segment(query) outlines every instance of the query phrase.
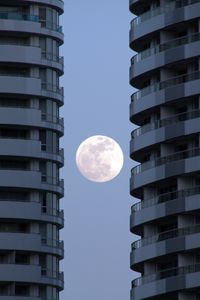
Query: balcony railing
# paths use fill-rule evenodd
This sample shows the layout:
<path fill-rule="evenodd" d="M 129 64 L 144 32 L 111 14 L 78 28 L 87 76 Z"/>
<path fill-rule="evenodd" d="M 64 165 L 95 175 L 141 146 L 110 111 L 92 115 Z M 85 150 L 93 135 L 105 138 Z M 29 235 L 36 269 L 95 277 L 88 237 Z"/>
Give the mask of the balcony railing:
<path fill-rule="evenodd" d="M 62 118 L 57 117 L 54 115 L 50 114 L 42 113 L 42 120 L 45 121 L 50 122 L 61 125 L 63 128 L 64 126 L 64 119 Z"/>
<path fill-rule="evenodd" d="M 64 181 L 62 178 L 61 180 L 55 177 L 44 175 L 46 174 L 42 174 L 41 177 L 42 182 L 53 185 L 59 186 L 63 188 L 64 186 Z"/>
<path fill-rule="evenodd" d="M 62 272 L 54 271 L 48 268 L 42 268 L 41 271 L 41 275 L 45 277 L 57 279 L 63 281 L 64 281 L 64 273 Z"/>
<path fill-rule="evenodd" d="M 56 150 L 49 146 L 45 144 L 41 144 L 41 147 L 42 151 L 53 154 L 62 156 L 63 158 L 64 154 L 64 149 L 62 148 Z"/>
<path fill-rule="evenodd" d="M 131 100 L 132 101 L 134 101 L 139 99 L 147 95 L 158 91 L 163 89 L 168 88 L 173 86 L 191 81 L 200 79 L 200 71 L 196 71 L 196 72 L 185 74 L 180 76 L 176 76 L 166 80 L 146 87 L 141 89 L 133 94 L 132 93 Z"/>
<path fill-rule="evenodd" d="M 42 90 L 44 90 L 50 92 L 57 93 L 61 95 L 63 95 L 63 88 L 53 84 L 45 82 L 42 82 L 42 86 L 41 84 Z"/>
<path fill-rule="evenodd" d="M 165 193 L 159 195 L 153 198 L 142 201 L 135 204 L 131 207 L 132 214 L 133 213 L 134 213 L 148 207 L 150 207 L 158 204 L 167 202 L 173 200 L 183 199 L 186 197 L 188 197 L 200 194 L 200 186 L 196 186 L 194 187 L 182 190 Z"/>
<path fill-rule="evenodd" d="M 198 109 L 199 110 L 195 110 L 183 113 L 177 114 L 171 117 L 160 120 L 157 120 L 154 122 L 146 124 L 134 130 L 133 130 L 131 134 L 132 138 L 135 138 L 147 132 L 167 126 L 180 122 L 189 120 L 193 119 L 198 118 L 200 117 L 200 110 Z"/>
<path fill-rule="evenodd" d="M 132 281 L 132 288 L 151 282 L 156 281 L 163 279 L 165 279 L 169 277 L 176 276 L 184 275 L 192 273 L 200 272 L 200 264 L 193 264 L 195 265 L 191 265 L 179 267 L 168 269 L 163 270 L 157 273 L 152 274 L 137 278 L 136 279 Z"/>
<path fill-rule="evenodd" d="M 55 247 L 63 250 L 64 248 L 64 242 L 62 241 L 57 240 L 48 238 L 42 237 L 41 241 L 43 245 L 49 246 L 51 247 Z"/>
<path fill-rule="evenodd" d="M 48 29 L 57 31 L 61 33 L 63 33 L 63 27 L 53 22 L 50 22 L 46 20 L 40 20 L 38 15 L 24 14 L 26 13 L 16 12 L 8 12 L 4 11 L 6 12 L 0 12 L 0 19 L 13 20 L 30 21 L 34 22 L 38 22 L 40 23 L 42 27 L 44 27 Z"/>
<path fill-rule="evenodd" d="M 54 61 L 60 63 L 63 67 L 64 63 L 64 57 L 60 56 L 58 56 L 50 52 L 42 52 L 42 58 L 50 61 Z"/>
<path fill-rule="evenodd" d="M 153 160 L 148 161 L 139 165 L 138 165 L 131 170 L 132 174 L 135 175 L 142 172 L 147 170 L 153 168 L 160 166 L 164 164 L 170 163 L 178 160 L 187 159 L 193 157 L 199 156 L 200 154 L 200 148 L 191 148 L 193 149 L 178 152 Z"/>
<path fill-rule="evenodd" d="M 40 19 L 39 21 L 41 25 L 41 27 L 44 27 L 50 30 L 58 31 L 58 32 L 62 33 L 63 31 L 63 30 L 62 26 L 61 26 L 54 22 L 50 22 L 46 20 L 42 20 Z"/>
<path fill-rule="evenodd" d="M 49 215 L 61 218 L 62 219 L 64 219 L 64 211 L 62 210 L 54 209 L 50 209 L 45 206 L 42 206 L 42 214 Z"/>
<path fill-rule="evenodd" d="M 134 252 L 134 250 L 148 245 L 162 241 L 169 239 L 193 234 L 198 233 L 200 233 L 200 224 L 198 224 L 195 226 L 185 227 L 159 233 L 153 236 L 148 237 L 140 239 L 132 243 L 132 249 Z"/>
<path fill-rule="evenodd" d="M 183 45 L 192 43 L 200 40 L 200 33 L 198 32 L 196 33 L 178 38 L 171 40 L 165 43 L 159 45 L 155 47 L 149 48 L 144 50 L 132 57 L 131 62 L 133 64 L 146 58 L 150 56 L 167 50 L 173 48 Z"/>
<path fill-rule="evenodd" d="M 132 26 L 136 26 L 149 19 L 167 12 L 172 11 L 178 8 L 197 3 L 199 3 L 199 0 L 171 0 L 171 1 L 167 3 L 167 5 L 157 7 L 148 11 L 133 19 L 131 23 Z"/>
<path fill-rule="evenodd" d="M 13 73 L 5 71 L 5 72 L 1 70 L 0 72 L 0 76 L 4 76 L 15 77 L 32 78 L 40 79 L 39 78 L 39 77 L 35 75 L 31 74 L 30 74 L 27 72 L 17 72 Z"/>
<path fill-rule="evenodd" d="M 39 17 L 35 15 L 21 13 L 19 12 L 0 12 L 0 19 L 6 19 L 15 20 L 30 21 L 35 22 L 39 22 Z"/>

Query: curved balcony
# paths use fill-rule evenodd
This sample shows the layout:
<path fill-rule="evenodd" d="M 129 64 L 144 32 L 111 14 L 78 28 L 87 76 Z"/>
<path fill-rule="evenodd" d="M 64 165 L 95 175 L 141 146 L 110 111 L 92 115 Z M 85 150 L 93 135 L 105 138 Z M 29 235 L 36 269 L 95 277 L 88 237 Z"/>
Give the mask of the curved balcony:
<path fill-rule="evenodd" d="M 134 61 L 134 57 L 131 61 L 130 74 L 130 79 L 136 88 L 141 88 L 141 80 L 144 80 L 145 77 L 153 76 L 160 68 L 165 68 L 166 66 L 173 67 L 173 63 L 180 64 L 187 64 L 187 61 L 199 57 L 199 52 L 200 42 L 199 40 L 195 41 L 196 37 L 195 35 L 194 42 L 190 42 L 186 44 L 181 44 L 181 40 L 179 45 L 177 47 L 174 41 L 174 47 L 170 48 L 171 45 L 169 45 L 169 48 L 164 50 L 165 43 L 162 48 L 163 52 L 154 53 L 154 55 L 147 56 L 144 60 L 144 58 L 136 62 Z M 184 40 L 189 42 L 189 38 Z"/>
<path fill-rule="evenodd" d="M 31 76 L 27 74 L 23 75 L 24 74 L 17 74 L 13 75 L 9 74 L 0 74 L 0 94 L 4 94 L 5 95 L 9 94 L 17 96 L 32 96 L 49 98 L 53 99 L 58 102 L 60 106 L 62 106 L 64 102 L 64 89 L 57 86 L 49 83 L 41 83 L 41 79 L 37 77 Z"/>
<path fill-rule="evenodd" d="M 64 88 L 62 87 L 45 82 L 44 81 L 41 85 L 42 92 L 42 96 L 46 98 L 51 98 L 59 101 L 61 106 L 64 102 Z"/>
<path fill-rule="evenodd" d="M 34 3 L 41 4 L 39 5 L 44 5 L 48 6 L 53 7 L 53 8 L 58 10 L 60 14 L 62 14 L 64 10 L 64 1 L 62 0 L 53 0 L 55 1 L 47 0 L 34 0 Z M 19 2 L 30 4 L 32 4 L 32 0 L 25 0 L 21 1 L 19 0 Z"/>
<path fill-rule="evenodd" d="M 59 56 L 52 54 L 54 53 L 48 52 L 42 52 L 41 56 L 42 58 L 42 62 L 45 61 L 43 62 L 48 61 L 44 64 L 48 66 L 48 67 L 51 66 L 53 68 L 55 68 L 59 70 L 60 72 L 60 76 L 63 75 L 64 71 L 64 58 L 63 56 Z"/>
<path fill-rule="evenodd" d="M 59 135 L 62 136 L 63 136 L 64 132 L 64 118 L 56 117 L 55 115 L 44 113 L 42 113 L 41 116 L 41 120 L 45 128 L 49 128 L 56 131 L 59 131 Z"/>
<path fill-rule="evenodd" d="M 0 281 L 4 281 L 8 282 L 10 281 L 28 283 L 39 283 L 52 285 L 57 286 L 62 290 L 64 285 L 64 279 L 63 272 L 55 272 L 51 270 L 47 269 L 41 269 L 41 266 L 37 264 L 22 264 L 6 263 L 2 263 L 0 264 L 1 270 L 0 277 Z"/>
<path fill-rule="evenodd" d="M 165 270 L 133 280 L 132 283 L 131 298 L 132 300 L 137 299 L 148 299 L 152 297 L 161 297 L 171 292 L 183 290 L 188 289 L 199 288 L 200 282 L 200 267 L 198 263 L 194 265 L 189 265 Z"/>
<path fill-rule="evenodd" d="M 144 110 L 146 114 L 152 112 L 152 109 L 158 108 L 159 106 L 167 104 L 172 104 L 178 100 L 182 99 L 184 98 L 188 100 L 188 98 L 193 97 L 198 97 L 199 95 L 199 91 L 200 79 L 196 79 L 198 80 L 189 81 L 181 84 L 173 85 L 168 88 L 160 90 L 157 91 L 149 95 L 143 96 L 139 101 L 132 101 L 130 104 L 130 118 L 131 122 L 138 124 L 140 124 L 141 120 L 141 114 Z M 133 100 L 133 96 L 132 99 Z"/>
<path fill-rule="evenodd" d="M 158 195 L 157 197 L 151 198 L 147 200 L 141 201 L 132 205 L 131 210 L 132 213 L 134 213 L 142 210 L 143 209 L 154 206 L 159 204 L 164 203 L 177 199 L 182 199 L 186 197 L 190 197 L 191 196 L 200 194 L 200 186 L 196 186 L 194 187 L 178 191 L 171 192 Z"/>
<path fill-rule="evenodd" d="M 131 97 L 131 101 L 136 101 L 142 98 L 143 97 L 151 94 L 164 89 L 167 89 L 174 86 L 188 82 L 200 79 L 200 72 L 198 71 L 195 72 L 186 74 L 180 76 L 176 76 L 161 82 L 148 86 L 134 93 Z"/>
<path fill-rule="evenodd" d="M 31 65 L 37 65 L 44 66 L 56 69 L 59 73 L 60 76 L 63 75 L 64 69 L 64 57 L 55 55 L 51 52 L 43 52 L 41 48 L 38 46 L 32 45 L 31 43 L 25 42 L 15 42 L 17 41 L 1 42 L 0 40 L 0 50 L 1 54 L 0 58 L 0 62 L 5 63 L 14 63 L 18 64 L 21 63 Z"/>
<path fill-rule="evenodd" d="M 57 151 L 52 150 L 54 149 L 49 149 L 45 146 L 47 145 L 41 145 L 42 150 L 41 153 L 40 157 L 46 160 L 50 160 L 56 162 L 60 168 L 63 167 L 64 163 L 64 150 L 63 148 L 57 149 Z M 59 184 L 60 186 L 60 183 Z"/>
<path fill-rule="evenodd" d="M 132 209 L 130 217 L 130 231 L 135 234 L 140 235 L 144 224 L 149 224 L 157 220 L 164 220 L 173 216 L 181 214 L 195 214 L 195 210 L 199 210 L 200 204 L 200 196 L 199 198 L 200 190 L 198 186 L 193 188 L 177 191 L 170 193 L 161 195 L 152 199 L 145 200 L 141 202 L 137 202 L 136 204 L 132 206 Z M 159 197 L 161 201 L 157 203 L 153 203 L 158 200 Z"/>
<path fill-rule="evenodd" d="M 200 233 L 200 224 L 196 224 L 198 225 L 188 227 L 180 228 L 168 231 L 162 232 L 152 236 L 141 239 L 138 240 L 132 243 L 132 251 L 133 251 L 142 247 L 162 241 L 169 239 L 172 239 L 177 237 L 189 235 L 197 233 Z"/>
<path fill-rule="evenodd" d="M 58 25 L 57 23 L 44 20 L 40 20 L 38 15 L 24 14 L 26 13 L 16 12 L 9 12 L 4 11 L 6 12 L 0 12 L 0 19 L 7 20 L 24 21 L 38 22 L 42 25 L 40 26 L 43 27 L 47 29 L 61 33 L 63 32 L 62 26 Z"/>
<path fill-rule="evenodd" d="M 200 272 L 200 264 L 194 264 L 196 265 L 191 265 L 174 268 L 164 270 L 157 273 L 152 274 L 137 278 L 136 279 L 132 281 L 132 288 L 146 284 L 150 282 L 156 281 L 176 276 L 185 275 L 193 273 Z"/>
<path fill-rule="evenodd" d="M 165 27 L 173 27 L 174 30 L 176 25 L 182 22 L 188 22 L 193 19 L 198 19 L 199 4 L 200 4 L 198 0 L 183 0 L 177 1 L 173 0 L 167 5 L 158 7 L 146 12 L 140 16 L 135 18 L 131 23 L 130 38 L 130 47 L 137 52 L 139 52 L 142 50 L 141 45 L 141 39 L 145 39 L 150 38 L 151 35 L 160 30 L 165 29 Z M 141 8 L 142 6 L 138 4 L 137 9 L 140 14 Z"/>
<path fill-rule="evenodd" d="M 200 117 L 200 110 L 192 110 L 194 111 L 190 111 L 183 113 L 177 114 L 170 117 L 164 119 L 158 120 L 154 122 L 146 124 L 132 131 L 131 136 L 133 139 L 146 133 L 150 131 L 158 129 L 164 127 L 181 122 L 193 119 L 198 118 Z"/>
<path fill-rule="evenodd" d="M 0 19 L 9 20 L 21 20 L 26 21 L 39 22 L 39 17 L 36 15 L 28 14 L 17 12 L 8 12 L 4 11 L 6 12 L 0 12 Z"/>
<path fill-rule="evenodd" d="M 163 6 L 157 7 L 146 12 L 137 17 L 136 17 L 132 20 L 131 25 L 135 27 L 136 26 L 147 20 L 159 15 L 164 14 L 162 13 L 167 13 L 176 9 L 189 5 L 197 3 L 199 3 L 199 0 L 170 0 L 172 1 L 168 1 L 167 5 Z"/>
<path fill-rule="evenodd" d="M 60 136 L 63 136 L 64 132 L 64 119 L 58 117 L 51 114 L 42 113 L 41 110 L 35 108 L 29 107 L 31 108 L 23 107 L 5 107 L 0 106 L 0 115 L 1 125 L 5 125 L 24 126 L 30 127 L 50 129 L 56 131 L 57 131 Z"/>
<path fill-rule="evenodd" d="M 48 238 L 42 238 L 41 243 L 42 241 L 42 244 L 41 251 L 47 253 L 54 254 L 60 256 L 62 259 L 64 256 L 64 242 L 62 241 L 57 240 Z"/>
<path fill-rule="evenodd" d="M 29 35 L 34 34 L 48 36 L 56 39 L 59 43 L 61 45 L 63 44 L 64 38 L 62 26 L 60 26 L 57 24 L 52 22 L 42 21 L 38 18 L 40 17 L 36 15 L 23 14 L 19 12 L 14 13 L 10 12 L 1 12 L 0 15 L 0 24 L 1 32 L 14 32 L 21 33 Z"/>
<path fill-rule="evenodd" d="M 60 228 L 63 228 L 64 226 L 64 212 L 63 210 L 59 210 L 55 209 L 47 210 L 45 206 L 45 208 L 43 207 L 42 211 L 42 215 L 40 216 L 40 220 L 51 223 L 54 223 L 60 226 Z"/>
<path fill-rule="evenodd" d="M 0 169 L 0 186 L 3 187 L 12 187 L 28 189 L 41 190 L 51 191 L 56 193 L 62 197 L 63 197 L 64 193 L 64 183 L 63 179 L 59 180 L 53 177 L 42 175 L 41 172 L 37 171 L 29 170 L 13 170 L 3 169 L 5 170 Z"/>
<path fill-rule="evenodd" d="M 140 192 L 141 188 L 149 184 L 161 181 L 165 179 L 174 177 L 175 176 L 179 176 L 183 174 L 188 174 L 198 172 L 200 167 L 199 154 L 199 148 L 192 148 L 191 150 L 178 152 L 168 156 L 159 158 L 154 161 L 149 161 L 146 163 L 139 165 L 132 169 L 131 177 L 130 182 L 130 194 L 136 197 L 140 198 Z"/>
<path fill-rule="evenodd" d="M 132 174 L 137 174 L 149 169 L 154 168 L 158 166 L 176 161 L 198 156 L 200 155 L 200 148 L 192 148 L 192 149 L 184 151 L 177 152 L 163 157 L 158 158 L 158 159 L 146 162 L 139 165 L 131 169 Z"/>
<path fill-rule="evenodd" d="M 174 115 L 168 118 L 150 123 L 140 127 L 132 132 L 132 137 L 130 143 L 130 157 L 134 160 L 141 161 L 143 156 L 141 150 L 146 151 L 152 149 L 157 145 L 159 145 L 164 142 L 168 141 L 173 143 L 174 140 L 183 136 L 188 136 L 198 134 L 199 130 L 199 118 L 200 116 L 198 110 L 190 111 L 182 114 Z"/>
<path fill-rule="evenodd" d="M 41 184 L 42 189 L 49 190 L 53 192 L 58 193 L 62 195 L 64 195 L 64 181 L 63 179 L 59 179 L 55 177 L 49 176 L 42 174 L 39 172 L 41 175 L 42 186 Z"/>
<path fill-rule="evenodd" d="M 155 47 L 149 48 L 144 50 L 137 54 L 132 57 L 131 62 L 133 64 L 134 64 L 156 54 L 163 52 L 170 49 L 176 48 L 176 47 L 184 45 L 193 43 L 199 41 L 200 41 L 200 33 L 198 32 L 195 33 L 168 41 Z"/>
<path fill-rule="evenodd" d="M 0 217 L 2 220 L 5 219 L 10 219 L 31 220 L 35 220 L 40 221 L 57 224 L 61 228 L 63 228 L 64 224 L 64 210 L 48 209 L 45 207 L 41 208 L 41 204 L 40 202 L 32 201 L 28 201 L 16 199 L 0 199 Z"/>
<path fill-rule="evenodd" d="M 35 158 L 39 159 L 50 160 L 55 162 L 58 163 L 59 167 L 62 167 L 64 163 L 64 150 L 59 148 L 56 152 L 52 149 L 46 147 L 46 145 L 41 145 L 41 143 L 39 140 L 27 139 L 19 139 L 8 137 L 9 138 L 1 137 L 0 135 L 0 156 L 3 157 L 9 156 L 18 157 Z"/>
<path fill-rule="evenodd" d="M 27 233 L 23 232 L 20 232 L 19 230 L 14 232 L 9 231 L 5 232 L 0 232 L 1 243 L 1 250 L 18 250 L 36 252 L 41 253 L 39 252 L 45 253 L 54 254 L 61 258 L 65 257 L 64 256 L 64 245 L 63 241 L 54 240 L 49 238 L 42 238 L 40 234 L 37 231 L 36 233 L 32 232 Z"/>
<path fill-rule="evenodd" d="M 132 269 L 138 272 L 143 273 L 144 267 L 144 262 L 148 261 L 162 258 L 167 255 L 171 255 L 176 253 L 180 253 L 188 251 L 189 252 L 199 249 L 200 243 L 199 244 L 200 234 L 200 225 L 198 224 L 195 226 L 186 227 L 164 232 L 158 234 L 150 237 L 144 238 L 133 243 L 132 246 L 132 251 L 130 257 L 130 264 Z"/>
<path fill-rule="evenodd" d="M 64 274 L 63 272 L 59 272 L 53 271 L 52 270 L 47 268 L 43 268 L 41 271 L 42 276 L 41 279 L 41 283 L 47 285 L 58 286 L 60 290 L 63 290 L 64 288 Z"/>

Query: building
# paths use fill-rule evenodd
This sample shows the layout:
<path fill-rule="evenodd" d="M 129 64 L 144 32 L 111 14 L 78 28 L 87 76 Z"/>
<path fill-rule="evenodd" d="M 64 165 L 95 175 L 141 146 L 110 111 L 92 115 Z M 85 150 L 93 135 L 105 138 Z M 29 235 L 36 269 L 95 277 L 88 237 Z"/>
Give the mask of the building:
<path fill-rule="evenodd" d="M 60 179 L 59 171 L 64 162 L 63 149 L 59 149 L 59 140 L 64 132 L 63 119 L 59 117 L 59 109 L 64 103 L 63 89 L 59 83 L 59 79 L 63 72 L 63 58 L 59 56 L 59 48 L 63 43 L 63 35 L 62 28 L 59 24 L 59 17 L 63 12 L 64 3 L 60 0 L 0 0 L 0 300 L 59 300 L 59 291 L 64 290 L 63 274 L 60 270 L 59 263 L 64 254 L 63 242 L 59 240 L 59 231 L 64 225 L 63 212 L 59 207 L 59 203 L 64 193 L 63 180 Z"/>
<path fill-rule="evenodd" d="M 139 127 L 133 131 L 130 146 L 130 154 L 132 159 L 140 164 L 132 169 L 130 183 L 130 192 L 132 196 L 138 198 L 138 202 L 132 206 L 130 221 L 131 232 L 140 236 L 139 240 L 133 242 L 130 263 L 133 270 L 142 274 L 132 281 L 131 300 L 151 299 L 190 300 L 200 299 L 200 124 L 200 40 L 200 0 L 151 0 L 130 0 L 130 10 L 136 16 L 131 23 L 130 38 L 130 47 L 138 53 L 132 58 L 130 72 L 130 84 L 138 90 L 131 96 L 130 113 L 130 121 Z"/>

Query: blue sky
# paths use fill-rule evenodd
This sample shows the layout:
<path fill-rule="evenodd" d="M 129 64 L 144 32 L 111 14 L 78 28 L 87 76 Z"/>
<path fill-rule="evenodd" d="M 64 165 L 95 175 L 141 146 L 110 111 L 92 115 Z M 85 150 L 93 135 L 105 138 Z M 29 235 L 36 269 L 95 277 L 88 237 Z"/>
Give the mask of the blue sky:
<path fill-rule="evenodd" d="M 65 120 L 65 136 L 62 140 L 62 145 L 65 149 L 65 167 L 62 172 L 62 176 L 65 180 L 65 198 L 61 200 L 61 206 L 65 211 L 65 227 L 62 231 L 61 236 L 65 242 L 65 258 L 60 268 L 65 271 L 65 291 L 61 293 L 61 300 L 124 300 L 129 299 L 130 288 L 134 273 L 129 270 L 129 261 L 130 245 L 134 238 L 129 232 L 129 222 L 130 208 L 133 202 L 129 193 L 129 185 L 130 169 L 133 164 L 129 158 L 129 148 L 130 132 L 133 127 L 129 122 L 129 103 L 132 90 L 129 84 L 129 60 L 132 54 L 128 47 L 129 31 L 129 23 L 132 17 L 128 9 L 128 1 L 118 0 L 66 0 L 65 5 L 65 14 L 61 21 L 64 26 L 65 38 L 65 43 L 60 53 L 65 56 L 65 75 L 62 79 L 62 83 L 65 88 L 65 107 L 60 111 Z M 78 172 L 75 163 L 75 156 L 76 150 L 81 142 L 88 137 L 97 134 L 107 135 L 115 139 L 122 147 L 125 158 L 125 164 L 119 176 L 107 183 L 96 183 L 88 181 Z"/>

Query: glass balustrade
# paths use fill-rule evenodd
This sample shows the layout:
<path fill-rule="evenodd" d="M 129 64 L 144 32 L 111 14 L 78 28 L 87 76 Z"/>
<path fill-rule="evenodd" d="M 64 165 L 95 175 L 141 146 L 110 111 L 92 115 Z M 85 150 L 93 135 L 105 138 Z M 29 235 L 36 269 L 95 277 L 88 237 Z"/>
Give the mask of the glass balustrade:
<path fill-rule="evenodd" d="M 184 151 L 178 152 L 162 157 L 156 158 L 158 159 L 148 161 L 140 164 L 132 169 L 131 171 L 133 175 L 135 175 L 142 172 L 147 170 L 153 168 L 160 166 L 164 164 L 170 163 L 179 160 L 186 159 L 200 155 L 200 148 L 192 148 L 192 149 Z"/>
<path fill-rule="evenodd" d="M 134 204 L 131 209 L 132 213 L 134 213 L 143 209 L 149 207 L 162 203 L 163 203 L 174 200 L 183 199 L 186 197 L 188 197 L 200 194 L 200 186 L 196 186 L 194 187 L 188 188 L 183 190 L 179 190 L 171 192 L 161 194 L 149 199 L 145 200 L 139 202 Z"/>

